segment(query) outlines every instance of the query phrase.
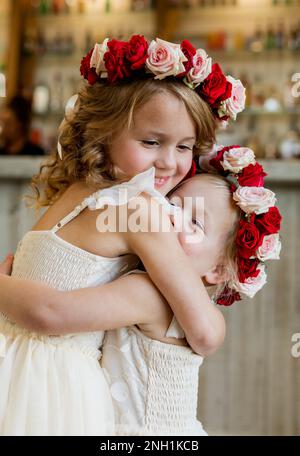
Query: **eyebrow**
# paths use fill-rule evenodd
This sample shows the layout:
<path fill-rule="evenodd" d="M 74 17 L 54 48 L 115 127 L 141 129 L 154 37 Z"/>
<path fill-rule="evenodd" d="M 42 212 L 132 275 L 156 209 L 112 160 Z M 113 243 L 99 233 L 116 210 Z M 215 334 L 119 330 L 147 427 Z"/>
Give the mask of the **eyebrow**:
<path fill-rule="evenodd" d="M 146 132 L 146 133 L 151 135 L 163 137 L 163 138 L 168 137 L 168 135 L 162 132 L 151 130 L 147 131 Z M 192 137 L 186 137 L 181 140 L 183 141 L 190 140 L 194 140 L 197 138 L 194 136 L 190 136 Z"/>

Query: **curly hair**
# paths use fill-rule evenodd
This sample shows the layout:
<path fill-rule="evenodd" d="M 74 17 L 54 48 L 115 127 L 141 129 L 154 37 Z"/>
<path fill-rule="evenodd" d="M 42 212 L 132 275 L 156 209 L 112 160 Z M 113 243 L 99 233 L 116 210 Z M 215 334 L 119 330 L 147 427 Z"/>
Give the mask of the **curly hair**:
<path fill-rule="evenodd" d="M 220 175 L 211 173 L 213 174 L 208 174 L 214 181 L 215 185 L 223 189 L 227 192 L 230 199 L 230 204 L 234 211 L 234 217 L 233 224 L 227 236 L 224 249 L 221 253 L 219 259 L 219 264 L 226 279 L 221 283 L 213 287 L 214 289 L 213 298 L 216 302 L 218 298 L 231 283 L 235 283 L 239 282 L 238 275 L 237 246 L 236 241 L 237 232 L 241 215 L 241 211 L 232 198 L 232 192 L 230 188 L 231 184 L 226 178 Z"/>
<path fill-rule="evenodd" d="M 195 125 L 197 138 L 193 153 L 199 155 L 204 153 L 211 149 L 214 142 L 217 125 L 216 120 L 208 104 L 195 92 L 180 81 L 174 80 L 154 80 L 146 75 L 138 79 L 122 83 L 108 84 L 105 80 L 91 86 L 85 81 L 81 85 L 75 107 L 71 115 L 66 115 L 59 128 L 59 140 L 62 147 L 63 160 L 59 159 L 56 149 L 41 166 L 38 174 L 33 177 L 31 185 L 35 195 L 28 198 L 34 199 L 36 207 L 52 205 L 70 185 L 77 181 L 81 181 L 96 189 L 108 187 L 117 180 L 109 154 L 109 146 L 113 139 L 125 129 L 131 129 L 135 112 L 146 103 L 155 95 L 162 93 L 169 93 L 175 96 L 183 102 Z M 42 185 L 43 193 L 39 192 Z"/>

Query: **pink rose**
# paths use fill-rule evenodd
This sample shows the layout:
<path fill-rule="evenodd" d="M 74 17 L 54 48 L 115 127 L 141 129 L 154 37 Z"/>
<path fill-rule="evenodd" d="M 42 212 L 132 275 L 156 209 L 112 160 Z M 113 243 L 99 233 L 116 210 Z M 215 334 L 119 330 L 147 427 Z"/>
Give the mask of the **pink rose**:
<path fill-rule="evenodd" d="M 243 111 L 245 107 L 245 101 L 246 97 L 245 93 L 245 89 L 240 80 L 237 80 L 230 76 L 226 76 L 226 80 L 232 84 L 232 90 L 230 98 L 226 99 L 221 105 L 218 112 L 220 117 L 224 116 L 228 116 L 235 120 L 238 113 Z"/>
<path fill-rule="evenodd" d="M 172 43 L 161 39 L 157 38 L 151 42 L 148 49 L 148 57 L 146 61 L 146 66 L 152 73 L 156 75 L 154 79 L 163 79 L 168 76 L 175 76 L 180 73 L 185 72 L 185 67 L 183 63 L 187 61 L 187 59 L 181 49 L 180 45 Z"/>
<path fill-rule="evenodd" d="M 107 77 L 107 74 L 104 61 L 104 55 L 108 50 L 107 43 L 109 39 L 110 38 L 106 38 L 103 42 L 104 43 L 100 44 L 96 43 L 94 47 L 93 54 L 92 52 L 90 63 L 90 68 L 95 68 L 95 70 L 98 75 L 101 73 L 101 77 Z"/>
<path fill-rule="evenodd" d="M 201 171 L 207 172 L 211 172 L 216 173 L 216 169 L 211 163 L 210 165 L 210 160 L 216 157 L 219 151 L 220 151 L 225 148 L 224 147 L 223 145 L 219 145 L 215 143 L 212 148 L 212 150 L 208 153 L 199 157 L 199 162 L 198 160 L 199 166 Z"/>
<path fill-rule="evenodd" d="M 255 164 L 255 157 L 254 153 L 251 149 L 244 147 L 240 147 L 238 148 L 233 148 L 225 152 L 223 156 L 223 160 L 221 163 L 224 169 L 234 173 L 239 173 L 242 169 L 246 167 L 250 164 Z"/>
<path fill-rule="evenodd" d="M 241 209 L 248 214 L 254 213 L 261 214 L 267 212 L 269 208 L 275 205 L 276 200 L 275 193 L 268 189 L 264 187 L 240 187 L 233 193 L 233 198 Z"/>
<path fill-rule="evenodd" d="M 256 252 L 257 258 L 262 261 L 271 260 L 275 260 L 280 258 L 281 243 L 279 238 L 279 234 L 269 234 L 271 235 L 266 235 L 264 236 L 262 245 L 260 246 Z"/>
<path fill-rule="evenodd" d="M 196 53 L 193 57 L 193 65 L 186 77 L 188 82 L 197 85 L 204 81 L 209 74 L 211 73 L 212 69 L 212 60 L 203 49 L 197 49 Z"/>
<path fill-rule="evenodd" d="M 265 267 L 262 263 L 256 268 L 260 271 L 259 274 L 255 277 L 250 277 L 246 279 L 244 283 L 238 283 L 238 285 L 234 285 L 238 292 L 240 292 L 251 298 L 266 284 L 267 280 L 267 276 L 265 272 Z"/>

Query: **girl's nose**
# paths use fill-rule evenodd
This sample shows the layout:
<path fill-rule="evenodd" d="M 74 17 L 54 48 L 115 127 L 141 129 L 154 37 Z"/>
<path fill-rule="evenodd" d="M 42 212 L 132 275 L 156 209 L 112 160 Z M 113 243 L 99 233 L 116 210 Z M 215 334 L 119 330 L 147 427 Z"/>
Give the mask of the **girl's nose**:
<path fill-rule="evenodd" d="M 175 153 L 173 149 L 167 149 L 162 152 L 160 152 L 160 154 L 157 160 L 156 161 L 156 165 L 158 168 L 175 169 L 176 167 L 176 162 Z"/>

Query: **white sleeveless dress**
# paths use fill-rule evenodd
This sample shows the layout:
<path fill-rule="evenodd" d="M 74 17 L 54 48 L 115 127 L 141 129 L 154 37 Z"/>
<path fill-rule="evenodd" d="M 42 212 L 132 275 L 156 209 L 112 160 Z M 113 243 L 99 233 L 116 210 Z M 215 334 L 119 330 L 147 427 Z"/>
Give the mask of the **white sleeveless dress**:
<path fill-rule="evenodd" d="M 114 419 L 113 404 L 108 386 L 99 363 L 104 332 L 82 333 L 59 336 L 46 336 L 31 332 L 11 322 L 2 314 L 0 318 L 0 435 L 114 435 Z M 50 231 L 29 231 L 20 242 L 15 256 L 12 276 L 43 282 L 59 290 L 70 290 L 104 284 L 137 267 L 138 259 L 135 255 L 126 255 L 114 258 L 103 257 L 88 252 L 65 241 L 56 234 L 59 229 L 71 220 L 85 208 L 98 209 L 110 199 L 112 204 L 119 204 L 121 195 L 122 204 L 143 191 L 147 192 L 158 198 L 163 198 L 154 188 L 154 167 L 136 176 L 128 182 L 95 193 L 86 199 Z"/>
<path fill-rule="evenodd" d="M 203 361 L 202 357 L 194 353 L 190 347 L 169 344 L 148 338 L 138 327 L 133 325 L 129 327 L 107 331 L 103 343 L 101 365 L 107 379 L 114 402 L 115 414 L 116 435 L 123 436 L 127 435 L 176 436 L 208 436 L 197 418 L 198 381 L 199 368 Z M 174 315 L 165 337 L 185 338 L 185 336 Z"/>

